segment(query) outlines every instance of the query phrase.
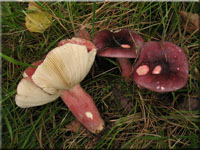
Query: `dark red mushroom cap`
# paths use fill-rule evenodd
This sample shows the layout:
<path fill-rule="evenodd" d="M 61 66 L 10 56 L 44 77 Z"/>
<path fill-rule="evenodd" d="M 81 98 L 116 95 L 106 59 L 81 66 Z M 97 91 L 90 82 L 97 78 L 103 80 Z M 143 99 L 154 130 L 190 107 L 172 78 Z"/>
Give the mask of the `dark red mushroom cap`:
<path fill-rule="evenodd" d="M 133 31 L 129 29 L 123 29 L 118 32 L 116 32 L 114 33 L 108 30 L 104 30 L 97 33 L 94 37 L 94 43 L 97 48 L 97 55 L 101 56 L 119 58 L 136 58 L 137 56 L 137 49 L 140 50 L 144 43 L 144 42 L 143 38 L 134 31 Z"/>
<path fill-rule="evenodd" d="M 147 42 L 144 46 L 141 51 L 140 56 L 138 61 L 133 68 L 133 78 L 136 83 L 142 87 L 146 88 L 153 91 L 160 92 L 168 92 L 176 90 L 181 88 L 186 84 L 188 76 L 188 62 L 187 57 L 183 50 L 179 47 L 176 45 L 169 42 Z"/>

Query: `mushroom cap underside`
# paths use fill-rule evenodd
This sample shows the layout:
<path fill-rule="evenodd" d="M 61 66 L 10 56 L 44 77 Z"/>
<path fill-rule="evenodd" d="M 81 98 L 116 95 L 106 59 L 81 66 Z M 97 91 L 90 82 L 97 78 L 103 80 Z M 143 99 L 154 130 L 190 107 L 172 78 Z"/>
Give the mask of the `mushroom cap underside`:
<path fill-rule="evenodd" d="M 57 90 L 66 90 L 71 88 L 80 83 L 85 77 L 88 73 L 94 61 L 96 53 L 96 49 L 94 49 L 89 52 L 88 51 L 86 47 L 86 46 L 76 44 L 68 43 L 61 46 L 57 47 L 48 53 L 42 64 L 40 64 L 35 72 L 32 77 L 33 82 L 40 87 L 45 91 L 50 94 L 53 94 L 57 92 Z"/>
<path fill-rule="evenodd" d="M 30 78 L 26 77 L 27 78 L 23 78 L 19 83 L 17 87 L 17 93 L 15 97 L 15 101 L 18 106 L 22 108 L 27 108 L 37 106 L 43 105 L 47 103 L 49 103 L 55 100 L 60 96 L 61 92 L 61 91 L 56 92 L 58 93 L 52 94 L 52 95 L 45 92 L 40 88 L 34 84 Z"/>
<path fill-rule="evenodd" d="M 94 43 L 97 48 L 97 55 L 106 57 L 121 58 L 136 58 L 138 53 L 142 46 L 143 46 L 144 42 L 143 38 L 134 31 L 129 29 L 123 29 L 118 32 L 112 32 L 108 30 L 103 30 L 97 33 L 94 38 Z"/>

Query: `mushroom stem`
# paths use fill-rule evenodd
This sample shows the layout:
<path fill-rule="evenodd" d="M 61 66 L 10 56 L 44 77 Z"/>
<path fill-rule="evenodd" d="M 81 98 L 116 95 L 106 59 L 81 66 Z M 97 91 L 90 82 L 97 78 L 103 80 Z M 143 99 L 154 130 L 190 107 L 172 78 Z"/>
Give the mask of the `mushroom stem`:
<path fill-rule="evenodd" d="M 89 94 L 78 84 L 79 85 L 77 85 L 69 90 L 65 90 L 62 92 L 61 97 L 64 102 L 68 107 L 76 118 L 90 131 L 93 133 L 98 133 L 102 131 L 104 126 L 104 122 L 101 117 L 99 113 L 93 100 Z"/>
<path fill-rule="evenodd" d="M 130 62 L 128 58 L 117 58 L 118 63 L 119 63 L 122 70 L 122 76 L 124 77 L 125 81 L 126 81 L 130 80 L 132 72 L 132 67 Z"/>

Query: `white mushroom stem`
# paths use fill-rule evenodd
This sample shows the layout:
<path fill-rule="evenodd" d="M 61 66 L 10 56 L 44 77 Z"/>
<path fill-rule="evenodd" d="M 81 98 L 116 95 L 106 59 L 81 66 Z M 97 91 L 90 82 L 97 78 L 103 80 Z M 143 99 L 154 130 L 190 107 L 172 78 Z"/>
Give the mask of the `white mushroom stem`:
<path fill-rule="evenodd" d="M 90 131 L 93 133 L 98 133 L 103 130 L 104 124 L 104 122 L 101 117 L 99 113 L 93 100 L 89 94 L 88 94 L 79 84 L 68 90 L 64 90 L 61 94 L 61 97 L 64 102 L 68 107 L 76 118 L 77 119 Z"/>
<path fill-rule="evenodd" d="M 125 81 L 127 81 L 131 78 L 132 70 L 132 66 L 128 58 L 117 58 L 118 63 L 119 63 L 122 70 L 122 76 L 124 77 Z"/>

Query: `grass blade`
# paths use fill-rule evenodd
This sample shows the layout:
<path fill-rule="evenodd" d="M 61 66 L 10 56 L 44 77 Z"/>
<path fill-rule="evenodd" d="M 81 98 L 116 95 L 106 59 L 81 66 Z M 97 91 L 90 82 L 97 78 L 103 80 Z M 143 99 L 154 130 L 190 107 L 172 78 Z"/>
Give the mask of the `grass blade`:
<path fill-rule="evenodd" d="M 6 60 L 17 65 L 25 66 L 29 67 L 33 67 L 37 68 L 37 66 L 32 65 L 21 62 L 14 59 L 2 53 L 0 53 L 0 56 Z"/>

